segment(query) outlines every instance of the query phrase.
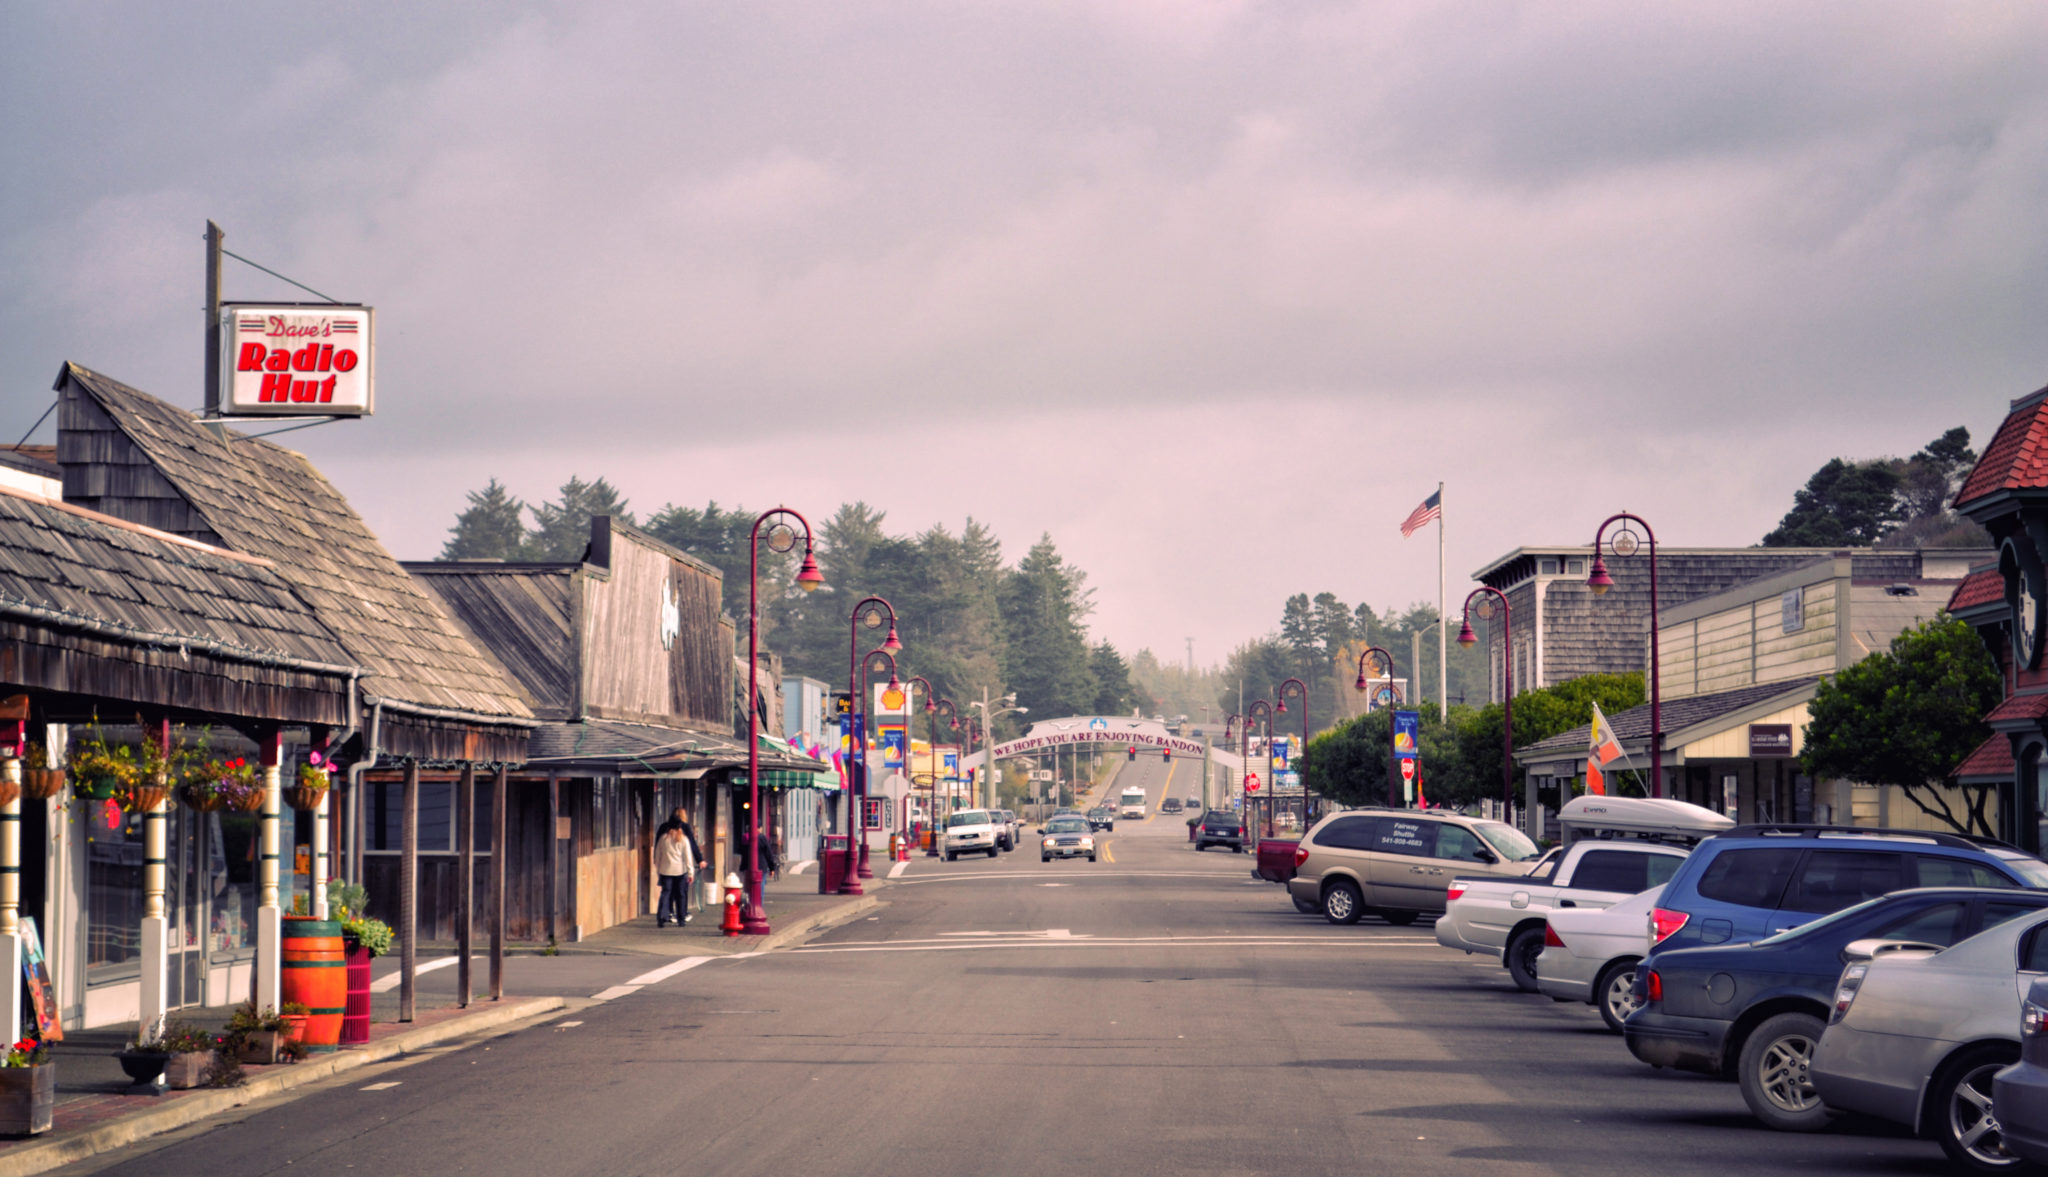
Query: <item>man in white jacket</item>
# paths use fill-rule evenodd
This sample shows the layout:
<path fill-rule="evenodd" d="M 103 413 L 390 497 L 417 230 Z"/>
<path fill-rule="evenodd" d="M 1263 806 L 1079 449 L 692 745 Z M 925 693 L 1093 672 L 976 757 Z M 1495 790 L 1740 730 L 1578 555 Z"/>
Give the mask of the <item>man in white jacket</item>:
<path fill-rule="evenodd" d="M 680 926 L 690 922 L 689 891 L 697 860 L 694 845 L 686 824 L 677 820 L 664 824 L 656 840 L 653 857 L 661 888 L 657 902 L 657 926 L 664 928 L 669 924 L 672 910 L 674 921 Z"/>

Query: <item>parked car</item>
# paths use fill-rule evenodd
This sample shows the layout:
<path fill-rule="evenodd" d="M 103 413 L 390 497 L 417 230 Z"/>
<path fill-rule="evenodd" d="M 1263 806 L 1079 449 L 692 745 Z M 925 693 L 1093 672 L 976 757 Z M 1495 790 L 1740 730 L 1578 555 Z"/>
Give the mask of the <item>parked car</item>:
<path fill-rule="evenodd" d="M 1022 833 L 1022 823 L 1014 811 L 1002 809 L 994 811 L 999 820 L 1001 836 L 999 843 L 1002 850 L 1007 851 L 1014 850 L 1020 842 Z"/>
<path fill-rule="evenodd" d="M 1735 1078 L 1752 1113 L 1774 1129 L 1803 1132 L 1824 1126 L 1831 1114 L 1804 1077 L 1845 963 L 1868 954 L 1868 943 L 1914 944 L 1929 950 L 1947 948 L 2000 923 L 2048 910 L 2048 893 L 2003 888 L 1921 888 L 1875 898 L 1759 941 L 1659 952 L 1651 966 L 1657 974 L 1645 984 L 1652 996 L 1627 1022 L 1623 1032 L 1632 1054 L 1649 1064 Z"/>
<path fill-rule="evenodd" d="M 2006 1149 L 2036 1164 L 2048 1166 L 2048 978 L 2035 979 L 2022 1006 L 2020 1032 L 2022 1055 L 2020 1063 L 1995 1073 L 1993 1111 L 2001 1128 Z"/>
<path fill-rule="evenodd" d="M 1830 1018 L 1807 1068 L 1815 1091 L 1828 1107 L 1894 1121 L 1935 1139 L 1952 1161 L 1966 1168 L 1987 1172 L 2011 1171 L 2024 1162 L 2005 1147 L 2005 1136 L 1992 1111 L 1993 1075 L 2021 1058 L 2022 995 L 2048 972 L 2048 911 L 2004 922 L 1940 952 L 1894 951 L 1848 965 L 1839 978 Z"/>
<path fill-rule="evenodd" d="M 1226 811 L 1212 810 L 1203 815 L 1195 836 L 1195 850 L 1201 851 L 1213 846 L 1227 846 L 1237 853 L 1244 852 L 1245 827 L 1243 819 L 1236 814 Z"/>
<path fill-rule="evenodd" d="M 1447 947 L 1498 955 L 1518 987 L 1527 992 L 1537 992 L 1546 914 L 1555 908 L 1605 907 L 1667 881 L 1695 843 L 1735 825 L 1731 819 L 1703 807 L 1669 799 L 1584 796 L 1569 800 L 1560 810 L 1559 821 L 1573 841 L 1545 873 L 1503 879 L 1495 871 L 1485 876 L 1454 877 L 1447 889 L 1445 912 L 1434 927 L 1437 941 Z"/>
<path fill-rule="evenodd" d="M 1536 966 L 1539 991 L 1560 1001 L 1579 1001 L 1595 1006 L 1610 1029 L 1620 1034 L 1624 1021 L 1640 1004 L 1634 993 L 1635 968 L 1647 950 L 1645 918 L 1664 890 L 1660 885 L 1604 908 L 1554 908 L 1546 918 L 1543 949 Z"/>
<path fill-rule="evenodd" d="M 1115 818 L 1114 810 L 1106 806 L 1098 806 L 1087 810 L 1086 818 L 1091 830 L 1113 831 Z"/>
<path fill-rule="evenodd" d="M 1095 844 L 1091 829 L 1085 818 L 1073 815 L 1061 815 L 1048 820 L 1041 842 L 1041 862 L 1050 862 L 1053 858 L 1086 857 L 1090 862 L 1097 861 Z"/>
<path fill-rule="evenodd" d="M 1396 925 L 1410 924 L 1422 913 L 1441 914 L 1451 875 L 1461 871 L 1505 877 L 1520 876 L 1542 853 L 1522 832 L 1504 823 L 1433 810 L 1375 809 L 1328 814 L 1306 833 L 1296 851 L 1295 876 L 1287 883 L 1292 898 L 1314 903 L 1330 922 L 1350 925 L 1369 909 Z"/>
<path fill-rule="evenodd" d="M 1000 856 L 997 816 L 989 810 L 960 810 L 949 816 L 944 833 L 944 856 L 947 861 L 954 861 L 960 853 L 985 853 L 992 858 Z"/>
<path fill-rule="evenodd" d="M 1650 921 L 1651 955 L 1682 948 L 1757 940 L 1888 892 L 1916 887 L 1945 886 L 2048 888 L 2048 865 L 2002 844 L 1984 845 L 1955 835 L 1913 830 L 1804 825 L 1752 825 L 1738 827 L 1705 842 L 1678 867 Z"/>

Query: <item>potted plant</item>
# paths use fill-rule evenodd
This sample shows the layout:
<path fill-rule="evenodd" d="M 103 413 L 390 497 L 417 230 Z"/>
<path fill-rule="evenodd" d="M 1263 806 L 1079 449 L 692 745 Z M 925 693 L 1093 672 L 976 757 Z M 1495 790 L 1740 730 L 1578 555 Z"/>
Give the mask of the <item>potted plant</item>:
<path fill-rule="evenodd" d="M 0 1059 L 0 1133 L 12 1135 L 32 1135 L 51 1129 L 54 1103 L 54 1067 L 48 1046 L 35 1038 L 24 1038 L 12 1045 Z"/>
<path fill-rule="evenodd" d="M 253 999 L 248 999 L 234 1008 L 225 1026 L 225 1044 L 241 1064 L 274 1064 L 279 1060 L 280 1040 L 289 1037 L 289 1025 L 277 1011 L 267 1007 L 258 1012 Z"/>
<path fill-rule="evenodd" d="M 375 957 L 389 952 L 394 934 L 389 925 L 364 913 L 368 891 L 361 885 L 335 879 L 328 882 L 328 906 L 333 917 L 341 922 L 347 966 L 347 997 L 340 1039 L 342 1045 L 360 1044 L 368 1041 L 369 1014 L 371 1007 L 371 963 Z"/>
<path fill-rule="evenodd" d="M 203 760 L 189 769 L 180 790 L 181 799 L 188 807 L 205 812 L 246 809 L 248 799 L 254 796 L 257 808 L 261 807 L 262 789 L 256 778 L 256 767 L 240 757 Z"/>
<path fill-rule="evenodd" d="M 138 1036 L 116 1055 L 128 1076 L 139 1084 L 163 1083 L 172 1089 L 188 1089 L 205 1083 L 219 1042 L 211 1035 L 183 1021 L 166 1023 L 159 1019 L 138 1031 Z"/>
<path fill-rule="evenodd" d="M 45 800 L 57 796 L 66 785 L 66 772 L 61 768 L 48 767 L 47 753 L 43 745 L 30 741 L 23 749 L 21 771 L 23 796 L 32 800 Z"/>
<path fill-rule="evenodd" d="M 126 745 L 109 745 L 96 723 L 89 736 L 77 742 L 70 752 L 69 767 L 75 796 L 88 800 L 113 800 L 139 778 L 140 771 L 134 747 Z"/>
<path fill-rule="evenodd" d="M 304 1057 L 307 1051 L 302 1037 L 311 1011 L 304 1004 L 294 1001 L 283 1002 L 278 1012 L 278 1019 L 283 1025 L 283 1035 L 280 1050 L 295 1061 Z"/>
<path fill-rule="evenodd" d="M 331 762 L 317 749 L 308 752 L 307 762 L 298 765 L 295 785 L 284 791 L 284 799 L 294 810 L 309 811 L 317 809 L 331 786 Z"/>

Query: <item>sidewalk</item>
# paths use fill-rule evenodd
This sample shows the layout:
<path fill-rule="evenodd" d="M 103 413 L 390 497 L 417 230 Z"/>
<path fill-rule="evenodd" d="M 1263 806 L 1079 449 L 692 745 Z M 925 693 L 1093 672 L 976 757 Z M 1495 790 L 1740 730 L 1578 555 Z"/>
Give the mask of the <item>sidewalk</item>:
<path fill-rule="evenodd" d="M 864 896 L 819 895 L 817 865 L 809 864 L 802 875 L 784 871 L 779 878 L 764 880 L 762 891 L 764 911 L 772 929 L 770 935 L 724 935 L 720 928 L 724 912 L 714 905 L 694 910 L 688 925 L 658 928 L 654 915 L 645 915 L 593 934 L 561 951 L 629 952 L 663 956 L 696 955 L 723 955 L 767 951 L 785 946 L 817 932 L 860 918 L 881 905 L 877 893 L 888 886 L 887 873 L 893 865 L 885 852 L 871 855 L 870 867 L 877 877 L 861 881 Z M 701 879 L 696 888 L 701 902 Z"/>
<path fill-rule="evenodd" d="M 244 1066 L 245 1084 L 230 1088 L 202 1088 L 153 1094 L 132 1084 L 112 1055 L 136 1035 L 135 1022 L 70 1032 L 51 1048 L 58 1071 L 52 1130 L 33 1138 L 0 1138 L 0 1177 L 40 1173 L 180 1127 L 236 1107 L 366 1065 L 503 1028 L 562 1009 L 568 1002 L 560 996 L 475 1002 L 467 1011 L 452 1005 L 419 1011 L 414 1022 L 372 1021 L 370 1042 L 289 1064 Z M 231 1007 L 180 1010 L 173 1016 L 215 1031 L 225 1026 Z M 395 1007 L 372 1016 L 395 1018 Z"/>

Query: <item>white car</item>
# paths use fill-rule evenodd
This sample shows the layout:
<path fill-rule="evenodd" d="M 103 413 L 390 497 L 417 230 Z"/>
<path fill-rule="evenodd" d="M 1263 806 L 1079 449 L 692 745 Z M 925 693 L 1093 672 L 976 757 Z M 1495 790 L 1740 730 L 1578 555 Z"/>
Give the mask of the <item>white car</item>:
<path fill-rule="evenodd" d="M 1660 885 L 1605 908 L 1560 908 L 1548 912 L 1543 948 L 1536 965 L 1539 991 L 1560 1001 L 1577 1001 L 1595 1005 L 1609 1028 L 1619 1034 L 1624 1020 L 1640 1005 L 1633 992 L 1636 965 L 1648 951 L 1647 916 L 1665 889 Z"/>
<path fill-rule="evenodd" d="M 960 853 L 986 853 L 990 858 L 999 857 L 1001 829 L 998 824 L 998 816 L 987 810 L 961 810 L 949 816 L 944 833 L 944 855 L 947 861 L 954 861 Z"/>

